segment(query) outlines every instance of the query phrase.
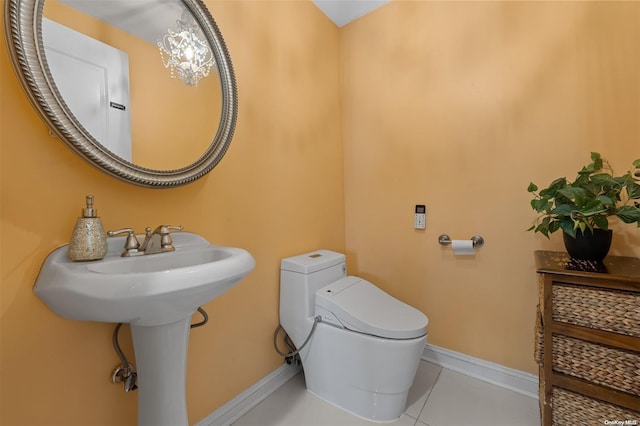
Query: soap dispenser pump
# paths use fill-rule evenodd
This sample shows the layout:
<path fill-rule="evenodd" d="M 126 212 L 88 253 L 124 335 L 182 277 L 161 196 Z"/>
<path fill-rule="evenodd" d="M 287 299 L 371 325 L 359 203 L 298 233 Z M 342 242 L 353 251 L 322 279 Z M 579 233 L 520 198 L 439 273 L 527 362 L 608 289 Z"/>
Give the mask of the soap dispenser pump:
<path fill-rule="evenodd" d="M 82 209 L 82 216 L 77 219 L 68 248 L 68 252 L 69 258 L 73 261 L 85 261 L 102 259 L 107 254 L 107 244 L 106 235 L 100 217 L 97 216 L 97 211 L 93 206 L 93 195 L 86 195 L 86 208 Z"/>

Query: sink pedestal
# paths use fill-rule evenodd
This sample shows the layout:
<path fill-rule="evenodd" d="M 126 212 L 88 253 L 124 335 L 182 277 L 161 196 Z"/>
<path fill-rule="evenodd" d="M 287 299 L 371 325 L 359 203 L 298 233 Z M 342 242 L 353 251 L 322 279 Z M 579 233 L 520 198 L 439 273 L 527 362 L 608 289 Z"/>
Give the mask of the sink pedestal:
<path fill-rule="evenodd" d="M 188 426 L 188 420 L 185 388 L 186 382 L 186 366 L 191 317 L 167 325 L 149 326 L 142 326 L 131 324 L 138 378 L 138 426 Z"/>

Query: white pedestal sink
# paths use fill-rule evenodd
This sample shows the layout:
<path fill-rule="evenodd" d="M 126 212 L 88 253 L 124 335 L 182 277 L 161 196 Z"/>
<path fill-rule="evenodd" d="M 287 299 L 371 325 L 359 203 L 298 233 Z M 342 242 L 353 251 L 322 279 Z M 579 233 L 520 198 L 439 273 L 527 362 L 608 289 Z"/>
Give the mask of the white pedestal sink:
<path fill-rule="evenodd" d="M 45 261 L 34 286 L 34 292 L 58 315 L 70 319 L 131 324 L 137 368 L 139 397 L 138 424 L 146 426 L 187 426 L 188 422 L 185 393 L 186 364 L 191 317 L 198 307 L 214 299 L 244 278 L 256 266 L 253 257 L 243 249 L 212 245 L 202 237 L 188 232 L 172 233 L 174 252 L 121 258 L 125 237 L 108 238 L 108 252 L 103 260 L 90 262 L 71 262 L 67 255 L 67 246 L 62 246 L 51 253 Z"/>

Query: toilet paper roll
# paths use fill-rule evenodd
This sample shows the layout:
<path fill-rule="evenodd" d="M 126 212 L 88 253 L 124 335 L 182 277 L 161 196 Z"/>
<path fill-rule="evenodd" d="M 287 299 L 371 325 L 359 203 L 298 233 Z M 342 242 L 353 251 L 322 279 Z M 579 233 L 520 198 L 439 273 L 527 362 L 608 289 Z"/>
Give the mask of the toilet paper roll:
<path fill-rule="evenodd" d="M 451 244 L 455 255 L 474 255 L 473 241 L 469 240 L 452 240 Z"/>

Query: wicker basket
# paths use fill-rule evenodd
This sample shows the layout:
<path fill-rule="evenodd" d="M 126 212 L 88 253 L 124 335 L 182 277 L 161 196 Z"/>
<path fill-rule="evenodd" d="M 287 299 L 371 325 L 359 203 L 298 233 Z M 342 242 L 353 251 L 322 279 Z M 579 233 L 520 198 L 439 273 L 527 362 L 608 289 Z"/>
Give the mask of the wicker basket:
<path fill-rule="evenodd" d="M 623 421 L 628 420 L 630 425 L 634 421 L 640 424 L 640 412 L 631 410 L 612 404 L 571 392 L 560 388 L 554 387 L 552 393 L 552 425 L 562 426 L 571 425 L 599 425 L 610 424 L 604 422 L 619 421 Z"/>
<path fill-rule="evenodd" d="M 576 377 L 611 388 L 640 396 L 640 354 L 614 348 L 564 336 L 553 336 L 553 370 L 562 373 Z"/>
<path fill-rule="evenodd" d="M 579 285 L 553 283 L 552 296 L 553 320 L 631 336 L 640 337 L 640 294 L 633 292 L 593 288 Z"/>
<path fill-rule="evenodd" d="M 640 396 L 640 352 L 628 351 L 561 335 L 553 335 L 553 352 L 552 367 L 554 371 L 576 377 L 614 389 Z M 536 335 L 535 356 L 536 362 L 542 366 L 544 357 L 543 332 L 540 315 L 538 314 Z"/>

